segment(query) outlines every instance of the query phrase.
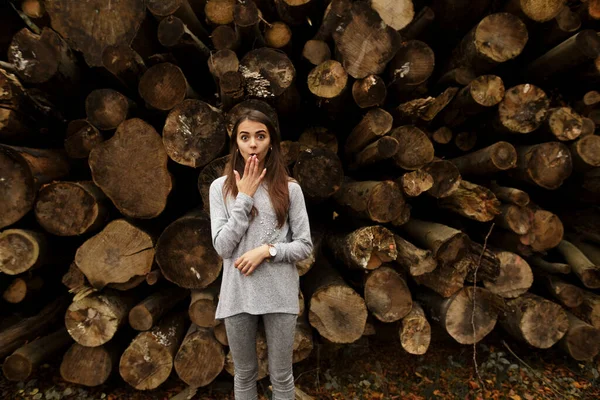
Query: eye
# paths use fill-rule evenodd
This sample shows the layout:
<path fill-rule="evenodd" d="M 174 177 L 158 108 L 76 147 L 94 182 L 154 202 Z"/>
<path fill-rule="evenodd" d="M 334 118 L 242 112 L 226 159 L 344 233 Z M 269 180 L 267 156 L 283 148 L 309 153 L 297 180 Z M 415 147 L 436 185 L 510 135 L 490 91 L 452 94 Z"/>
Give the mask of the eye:
<path fill-rule="evenodd" d="M 246 141 L 248 138 L 248 136 L 246 135 L 242 135 L 241 138 L 242 141 Z"/>
<path fill-rule="evenodd" d="M 263 134 L 259 134 L 258 137 L 260 140 L 263 140 L 267 137 Z"/>

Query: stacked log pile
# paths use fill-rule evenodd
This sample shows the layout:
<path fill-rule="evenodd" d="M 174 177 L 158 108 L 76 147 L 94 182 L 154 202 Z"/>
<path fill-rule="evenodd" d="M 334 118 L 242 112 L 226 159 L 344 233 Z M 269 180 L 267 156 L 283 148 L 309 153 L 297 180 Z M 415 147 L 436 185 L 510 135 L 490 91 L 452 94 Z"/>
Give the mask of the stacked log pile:
<path fill-rule="evenodd" d="M 475 344 L 495 329 L 534 348 L 560 347 L 577 360 L 593 359 L 600 349 L 600 136 L 596 135 L 600 119 L 600 16 L 592 1 L 372 1 L 130 0 L 116 3 L 26 0 L 19 15 L 10 6 L 0 14 L 0 284 L 0 348 L 4 375 L 11 380 L 27 380 L 41 362 L 62 353 L 61 374 L 66 381 L 89 386 L 99 385 L 115 374 L 139 391 L 161 386 L 173 370 L 190 387 L 208 386 L 222 372 L 235 373 L 223 324 L 214 318 L 223 263 L 212 247 L 208 201 L 209 184 L 223 173 L 233 124 L 243 110 L 257 109 L 272 117 L 281 130 L 283 154 L 290 172 L 303 188 L 311 221 L 314 250 L 309 258 L 297 263 L 300 280 L 300 308 L 294 345 L 294 363 L 307 359 L 316 342 L 351 343 L 389 323 L 397 330 L 397 341 L 411 355 L 427 353 L 433 329 L 440 329 L 461 344 Z M 260 329 L 256 342 L 261 378 L 268 374 L 266 338 Z"/>

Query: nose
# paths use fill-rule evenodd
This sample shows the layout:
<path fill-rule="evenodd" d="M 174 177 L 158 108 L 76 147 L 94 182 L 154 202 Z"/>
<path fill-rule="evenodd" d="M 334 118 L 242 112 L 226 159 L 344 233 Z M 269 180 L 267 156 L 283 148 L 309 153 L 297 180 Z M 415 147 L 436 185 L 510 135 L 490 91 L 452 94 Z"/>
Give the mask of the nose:
<path fill-rule="evenodd" d="M 254 138 L 253 138 L 251 139 L 250 140 L 250 147 L 252 148 L 256 148 L 256 142 Z"/>

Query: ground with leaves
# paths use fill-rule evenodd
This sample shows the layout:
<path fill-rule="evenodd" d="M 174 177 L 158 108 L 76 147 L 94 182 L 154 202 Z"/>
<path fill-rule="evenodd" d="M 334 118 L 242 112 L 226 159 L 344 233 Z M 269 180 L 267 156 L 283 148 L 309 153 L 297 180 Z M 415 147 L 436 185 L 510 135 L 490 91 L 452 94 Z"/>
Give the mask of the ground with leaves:
<path fill-rule="evenodd" d="M 315 399 L 370 399 L 500 399 L 523 400 L 546 399 L 600 399 L 600 378 L 597 361 L 577 362 L 567 357 L 557 348 L 542 350 L 533 349 L 512 340 L 502 341 L 506 338 L 499 329 L 486 338 L 483 343 L 476 346 L 478 376 L 473 363 L 473 347 L 458 345 L 438 331 L 426 356 L 412 356 L 403 351 L 399 343 L 383 336 L 364 338 L 350 345 L 317 344 L 309 359 L 295 365 L 296 385 Z M 58 361 L 41 367 L 31 381 L 17 384 L 0 379 L 0 394 L 2 399 L 80 399 L 84 400 L 99 399 L 115 400 L 120 399 L 169 399 L 186 387 L 174 375 L 156 391 L 141 392 L 131 389 L 116 375 L 109 382 L 97 388 L 83 388 L 66 383 L 59 377 Z M 200 388 L 193 399 L 231 399 L 232 379 L 225 373 L 207 388 Z M 260 400 L 268 399 L 268 378 L 259 382 Z"/>

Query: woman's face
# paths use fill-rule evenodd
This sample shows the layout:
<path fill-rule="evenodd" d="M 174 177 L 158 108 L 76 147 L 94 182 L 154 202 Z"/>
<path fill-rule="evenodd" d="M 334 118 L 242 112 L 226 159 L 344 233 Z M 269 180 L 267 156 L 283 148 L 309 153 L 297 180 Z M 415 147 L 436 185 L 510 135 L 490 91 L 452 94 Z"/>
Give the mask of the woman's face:
<path fill-rule="evenodd" d="M 259 166 L 263 169 L 265 161 L 271 142 L 271 138 L 267 128 L 265 125 L 259 122 L 249 120 L 245 120 L 238 125 L 237 143 L 240 153 L 246 162 L 250 156 L 256 156 L 259 162 Z"/>

